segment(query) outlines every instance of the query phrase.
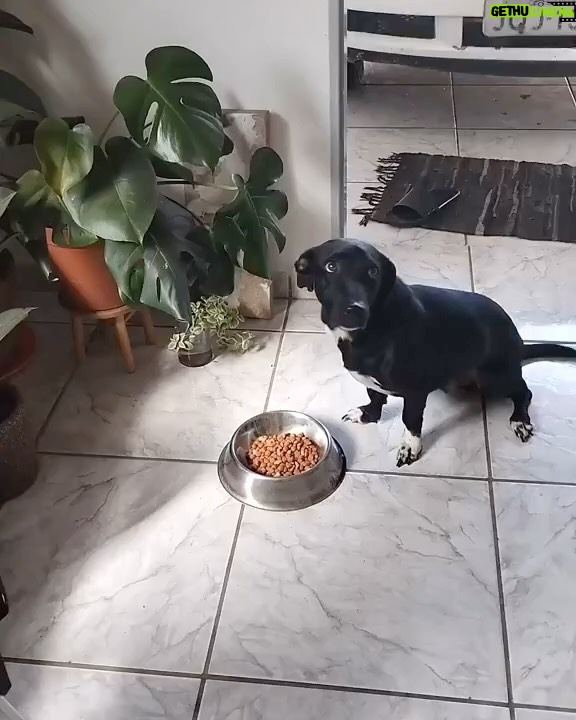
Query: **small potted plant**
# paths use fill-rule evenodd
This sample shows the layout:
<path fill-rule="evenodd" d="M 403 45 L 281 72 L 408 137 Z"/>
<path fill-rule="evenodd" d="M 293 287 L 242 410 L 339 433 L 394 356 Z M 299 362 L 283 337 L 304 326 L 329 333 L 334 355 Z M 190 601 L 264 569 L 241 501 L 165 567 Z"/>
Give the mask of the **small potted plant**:
<path fill-rule="evenodd" d="M 239 329 L 243 319 L 236 308 L 230 307 L 224 298 L 212 296 L 191 303 L 191 322 L 180 331 L 173 334 L 169 346 L 170 350 L 177 351 L 180 363 L 188 367 L 199 367 L 208 364 L 214 357 L 213 346 L 221 350 L 227 350 L 233 352 L 245 352 L 250 348 L 253 338 L 252 333 Z"/>
<path fill-rule="evenodd" d="M 17 389 L 0 376 L 0 503 L 19 496 L 31 486 L 36 478 L 38 469 L 35 448 L 35 439 L 26 418 L 21 398 Z M 31 309 L 16 308 L 0 313 L 0 345 L 28 315 Z"/>
<path fill-rule="evenodd" d="M 11 74 L 0 70 L 0 99 L 22 108 L 22 113 L 1 122 L 6 144 L 33 142 L 39 165 L 16 179 L 0 172 L 0 217 L 6 212 L 10 224 L 27 248 L 42 262 L 46 272 L 54 272 L 71 303 L 89 312 L 112 309 L 121 304 L 146 305 L 163 311 L 180 320 L 190 322 L 189 309 L 195 286 L 202 284 L 203 295 L 229 295 L 234 289 L 235 267 L 242 266 L 265 279 L 271 274 L 267 263 L 268 237 L 272 237 L 281 251 L 286 241 L 276 222 L 289 210 L 285 194 L 273 187 L 284 171 L 280 157 L 269 147 L 259 148 L 252 157 L 248 179 L 234 174 L 228 201 L 208 223 L 181 207 L 179 212 L 189 215 L 183 226 L 171 222 L 158 186 L 173 184 L 202 184 L 194 168 L 205 167 L 213 172 L 234 146 L 224 129 L 224 114 L 212 86 L 213 74 L 204 59 L 187 48 L 174 46 L 155 48 L 146 56 L 146 77 L 126 76 L 117 83 L 113 97 L 117 112 L 98 139 L 81 118 L 46 118 L 43 102 L 28 86 Z M 118 114 L 123 117 L 129 136 L 106 137 Z M 13 16 L 4 16 L 0 28 L 33 32 Z"/>

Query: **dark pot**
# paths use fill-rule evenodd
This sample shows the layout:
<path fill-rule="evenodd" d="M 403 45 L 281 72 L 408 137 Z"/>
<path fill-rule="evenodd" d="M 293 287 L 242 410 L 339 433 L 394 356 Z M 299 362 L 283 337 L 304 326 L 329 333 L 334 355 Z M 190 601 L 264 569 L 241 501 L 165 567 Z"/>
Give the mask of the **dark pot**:
<path fill-rule="evenodd" d="M 35 439 L 25 416 L 21 398 L 16 388 L 12 385 L 3 383 L 0 387 L 0 503 L 17 497 L 25 492 L 34 482 L 37 476 L 38 468 L 35 446 Z"/>
<path fill-rule="evenodd" d="M 209 336 L 206 332 L 203 332 L 195 338 L 193 347 L 189 350 L 178 350 L 178 356 L 179 362 L 184 366 L 192 368 L 205 366 L 213 360 L 214 356 Z"/>
<path fill-rule="evenodd" d="M 14 257 L 6 248 L 0 252 L 0 312 L 14 308 L 16 304 L 16 274 Z M 10 366 L 18 353 L 22 340 L 22 325 L 19 325 L 0 342 L 0 369 Z"/>
<path fill-rule="evenodd" d="M 15 261 L 11 253 L 6 248 L 0 252 L 0 312 L 10 309 L 15 307 L 16 295 Z"/>

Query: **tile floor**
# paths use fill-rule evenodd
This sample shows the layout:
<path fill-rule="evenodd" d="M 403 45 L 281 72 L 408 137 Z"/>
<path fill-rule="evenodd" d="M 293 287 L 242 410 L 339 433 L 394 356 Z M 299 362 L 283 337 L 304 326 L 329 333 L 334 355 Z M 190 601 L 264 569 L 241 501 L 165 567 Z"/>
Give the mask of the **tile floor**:
<path fill-rule="evenodd" d="M 279 301 L 274 321 L 256 324 L 258 348 L 241 358 L 225 356 L 200 371 L 182 368 L 167 350 L 143 346 L 139 328 L 132 329 L 137 350 L 138 373 L 125 376 L 107 337 L 94 336 L 85 365 L 75 368 L 66 319 L 48 296 L 36 293 L 39 357 L 21 382 L 39 438 L 41 477 L 29 493 L 0 511 L 0 572 L 13 600 L 10 616 L 0 627 L 0 644 L 15 686 L 8 697 L 27 720 L 365 720 L 568 720 L 576 714 L 576 403 L 576 366 L 564 363 L 533 363 L 525 372 L 534 393 L 533 415 L 538 435 L 522 447 L 507 429 L 508 406 L 457 402 L 442 395 L 432 398 L 425 417 L 425 457 L 403 473 L 395 469 L 394 452 L 400 438 L 399 402 L 390 403 L 379 426 L 344 426 L 339 417 L 364 399 L 364 390 L 344 373 L 333 341 L 324 334 L 314 300 Z M 356 205 L 377 157 L 394 151 L 418 150 L 576 163 L 576 106 L 565 81 L 496 80 L 373 66 L 366 77 L 371 84 L 350 97 L 348 206 Z M 348 233 L 374 242 L 394 259 L 406 280 L 487 292 L 509 309 L 527 340 L 556 340 L 576 345 L 576 247 L 501 238 L 484 239 L 420 230 L 400 232 L 375 223 L 361 229 L 351 215 Z M 324 419 L 346 449 L 351 470 L 341 489 L 322 505 L 299 513 L 275 515 L 242 508 L 221 490 L 213 463 L 231 431 L 245 416 L 267 408 L 299 408 Z M 163 344 L 169 330 L 157 328 Z"/>

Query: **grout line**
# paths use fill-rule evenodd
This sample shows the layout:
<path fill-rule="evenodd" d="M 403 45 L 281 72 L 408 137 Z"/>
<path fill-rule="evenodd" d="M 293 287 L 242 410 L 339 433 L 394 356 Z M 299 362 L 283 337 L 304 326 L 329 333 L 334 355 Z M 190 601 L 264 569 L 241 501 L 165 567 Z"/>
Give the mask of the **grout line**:
<path fill-rule="evenodd" d="M 456 154 L 460 157 L 460 150 L 459 139 L 458 126 L 456 105 L 454 84 L 453 79 L 453 74 L 454 73 L 450 72 L 450 86 L 451 100 L 452 110 L 454 129 L 454 134 L 456 150 Z"/>
<path fill-rule="evenodd" d="M 415 693 L 354 686 L 338 685 L 300 681 L 281 680 L 269 678 L 248 678 L 240 676 L 231 676 L 216 674 L 207 674 L 206 679 L 219 682 L 231 682 L 260 685 L 327 691 L 344 692 L 363 695 L 373 695 L 385 697 L 393 697 L 454 703 L 459 704 L 507 708 L 507 703 L 503 702 L 451 696 L 432 695 L 421 693 Z"/>
<path fill-rule="evenodd" d="M 472 292 L 476 292 L 474 275 L 473 266 L 472 249 L 469 243 L 468 239 L 468 235 L 465 235 L 465 241 L 467 249 L 469 264 L 470 277 L 471 285 Z"/>
<path fill-rule="evenodd" d="M 4 656 L 4 661 L 11 664 L 27 665 L 63 669 L 84 670 L 102 673 L 107 672 L 119 674 L 174 678 L 191 679 L 206 681 L 223 682 L 316 690 L 324 691 L 345 692 L 355 694 L 437 701 L 457 704 L 507 708 L 510 704 L 503 701 L 495 701 L 478 699 L 405 692 L 373 688 L 287 680 L 228 675 L 205 672 L 199 673 L 101 665 L 87 663 L 65 662 Z M 513 708 L 563 713 L 576 714 L 576 708 L 557 706 L 522 703 L 515 703 Z"/>
<path fill-rule="evenodd" d="M 404 698 L 480 706 L 499 707 L 504 708 L 508 706 L 506 702 L 470 698 L 395 691 L 375 688 L 287 680 L 228 675 L 207 672 L 197 673 L 144 669 L 79 663 L 4 657 L 5 662 L 15 664 L 64 669 L 85 670 L 96 672 L 107 672 L 118 674 L 190 679 L 201 679 L 201 687 L 205 686 L 207 681 L 304 689 L 323 691 L 345 692 L 354 694 Z M 198 710 L 201 703 L 200 691 L 196 705 Z M 196 709 L 192 720 L 197 720 Z"/>
<path fill-rule="evenodd" d="M 290 300 L 288 303 L 282 327 L 280 334 L 280 338 L 273 366 L 273 368 L 267 393 L 264 405 L 263 412 L 267 411 L 275 380 L 280 357 L 281 352 L 282 350 L 285 333 L 292 301 Z"/>
<path fill-rule="evenodd" d="M 519 709 L 536 710 L 554 712 L 558 712 L 570 714 L 576 714 L 576 708 L 548 706 L 544 705 L 536 705 L 520 703 L 516 703 L 514 708 Z"/>
<path fill-rule="evenodd" d="M 242 504 L 240 510 L 236 528 L 223 580 L 222 587 L 206 655 L 203 674 L 200 684 L 191 720 L 198 720 L 206 684 L 206 680 L 213 654 L 220 620 L 222 612 L 236 548 L 238 541 L 246 505 Z M 270 381 L 264 405 L 263 412 L 267 410 L 273 387 L 282 347 L 292 301 L 288 300 L 286 308 Z"/>
<path fill-rule="evenodd" d="M 516 720 L 513 698 L 513 688 L 511 664 L 510 650 L 506 612 L 499 541 L 494 489 L 494 482 L 490 449 L 488 424 L 485 398 L 482 401 L 486 455 L 488 470 L 488 486 L 493 534 L 494 550 L 498 591 L 498 597 L 500 610 L 501 626 L 506 682 L 511 720 Z"/>
<path fill-rule="evenodd" d="M 56 397 L 50 409 L 41 425 L 36 437 L 36 448 L 37 448 L 43 435 L 47 429 L 50 422 L 63 396 L 80 368 L 81 363 L 74 356 L 74 363 L 70 373 Z M 90 346 L 97 336 L 98 329 L 96 325 L 95 325 L 89 334 L 86 343 L 86 352 L 88 352 Z"/>
<path fill-rule="evenodd" d="M 134 461 L 157 463 L 175 463 L 193 465 L 217 465 L 217 460 L 201 460 L 137 456 L 133 455 L 129 456 L 106 454 L 40 450 L 36 453 L 41 456 L 54 457 L 60 457 L 106 459 L 129 462 Z M 436 480 L 451 480 L 475 482 L 487 482 L 491 479 L 487 476 L 469 476 L 445 474 L 446 475 L 423 472 L 401 472 L 397 470 L 377 470 L 357 468 L 347 470 L 347 474 L 373 476 L 377 477 L 388 476 L 395 478 L 418 478 Z M 510 484 L 561 487 L 576 487 L 576 481 L 572 482 L 563 481 L 558 482 L 543 480 L 532 480 L 516 478 L 496 478 L 492 479 L 499 484 Z"/>
<path fill-rule="evenodd" d="M 571 84 L 568 78 L 566 76 L 565 81 L 566 85 L 568 89 L 568 91 L 574 104 L 576 105 L 576 98 Z"/>
<path fill-rule="evenodd" d="M 97 672 L 106 672 L 131 675 L 131 674 L 161 677 L 199 679 L 202 677 L 201 673 L 193 673 L 178 671 L 171 671 L 104 665 L 100 665 L 88 663 L 66 662 L 36 659 L 29 659 L 18 657 L 3 656 L 3 660 L 7 663 L 64 669 L 86 670 Z"/>
<path fill-rule="evenodd" d="M 524 87 L 539 88 L 543 87 L 547 88 L 562 87 L 563 82 L 551 83 L 516 83 L 512 82 L 506 83 L 483 83 L 461 82 L 454 82 L 455 87 L 491 88 L 508 87 L 514 87 L 519 88 Z M 363 87 L 369 88 L 374 86 L 379 87 L 401 87 L 405 86 L 414 87 L 447 87 L 447 81 L 435 83 L 399 82 L 375 83 L 377 82 L 363 83 Z M 566 77 L 562 80 L 567 81 Z M 448 73 L 452 76 L 454 73 Z"/>
<path fill-rule="evenodd" d="M 215 645 L 219 622 L 221 617 L 227 589 L 235 553 L 240 533 L 245 507 L 245 505 L 241 505 L 237 523 L 223 580 L 222 587 L 218 604 L 214 618 L 213 626 L 207 650 L 203 673 L 192 717 L 192 720 L 197 720 L 199 715 L 208 673 Z"/>
<path fill-rule="evenodd" d="M 460 126 L 459 130 L 482 132 L 485 131 L 506 133 L 507 132 L 512 134 L 520 131 L 524 132 L 529 131 L 539 132 L 540 131 L 567 132 L 574 133 L 574 128 L 564 127 L 518 127 L 486 126 L 482 127 Z M 410 125 L 398 126 L 391 126 L 387 125 L 383 126 L 376 125 L 362 126 L 348 125 L 346 129 L 363 130 L 373 130 L 377 129 L 386 130 L 421 130 L 425 131 L 448 130 L 453 130 L 453 126 L 414 126 Z"/>

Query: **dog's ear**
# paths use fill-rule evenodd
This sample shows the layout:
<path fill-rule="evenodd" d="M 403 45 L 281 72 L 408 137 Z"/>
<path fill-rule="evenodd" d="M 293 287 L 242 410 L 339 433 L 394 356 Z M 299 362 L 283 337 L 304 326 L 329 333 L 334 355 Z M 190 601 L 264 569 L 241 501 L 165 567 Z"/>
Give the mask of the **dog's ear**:
<path fill-rule="evenodd" d="M 380 252 L 378 252 L 378 261 L 380 268 L 380 292 L 381 296 L 386 296 L 392 289 L 395 283 L 397 276 L 397 272 L 396 267 L 392 261 Z"/>
<path fill-rule="evenodd" d="M 315 249 L 313 248 L 303 253 L 295 263 L 295 268 L 297 275 L 297 284 L 298 288 L 306 288 L 308 291 L 313 292 L 315 283 L 314 283 L 317 267 Z"/>

